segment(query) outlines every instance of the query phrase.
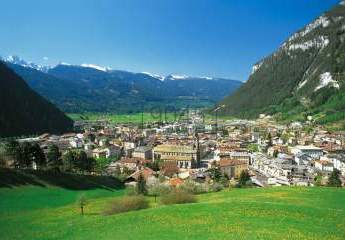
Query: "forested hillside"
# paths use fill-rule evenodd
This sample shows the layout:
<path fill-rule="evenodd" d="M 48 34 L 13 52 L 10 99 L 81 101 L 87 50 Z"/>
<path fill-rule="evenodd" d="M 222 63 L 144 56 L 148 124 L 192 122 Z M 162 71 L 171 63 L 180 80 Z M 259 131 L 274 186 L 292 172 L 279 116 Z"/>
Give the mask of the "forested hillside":
<path fill-rule="evenodd" d="M 6 66 L 4 63 L 0 62 L 0 101 L 1 105 L 0 112 L 0 137 L 6 137 L 24 135 L 37 134 L 45 132 L 58 133 L 69 131 L 73 129 L 73 121 L 67 117 L 51 103 L 46 100 L 30 88 L 23 79 L 22 79 Z"/>
<path fill-rule="evenodd" d="M 341 3 L 321 16 L 301 30 L 297 32 L 285 42 L 281 46 L 276 52 L 265 58 L 255 65 L 248 81 L 234 94 L 224 99 L 219 105 L 224 105 L 223 114 L 229 114 L 244 117 L 256 117 L 261 113 L 275 114 L 280 119 L 304 119 L 309 115 L 313 116 L 320 123 L 334 122 L 345 118 L 345 88 L 344 84 L 345 60 L 345 1 Z"/>

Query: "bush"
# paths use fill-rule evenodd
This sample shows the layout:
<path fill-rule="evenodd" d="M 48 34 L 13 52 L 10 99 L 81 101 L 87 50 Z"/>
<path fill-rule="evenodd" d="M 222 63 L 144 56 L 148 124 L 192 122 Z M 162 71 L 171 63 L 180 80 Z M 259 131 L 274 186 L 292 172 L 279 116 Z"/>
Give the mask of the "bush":
<path fill-rule="evenodd" d="M 193 203 L 197 202 L 197 200 L 195 196 L 189 193 L 182 191 L 176 190 L 161 197 L 161 203 L 167 205 L 176 204 Z"/>
<path fill-rule="evenodd" d="M 224 188 L 222 184 L 218 183 L 214 183 L 211 187 L 211 188 L 213 192 L 218 192 L 222 190 L 224 189 L 222 188 Z"/>
<path fill-rule="evenodd" d="M 151 196 L 160 196 L 166 194 L 167 194 L 171 191 L 171 187 L 168 185 L 166 185 L 158 182 L 153 184 L 152 184 L 148 186 L 148 195 Z"/>
<path fill-rule="evenodd" d="M 188 180 L 190 181 L 186 181 L 182 184 L 178 186 L 178 189 L 184 192 L 194 194 L 198 194 L 207 192 L 208 190 L 206 186 L 196 182 L 192 181 Z"/>
<path fill-rule="evenodd" d="M 125 197 L 119 198 L 112 201 L 104 212 L 105 215 L 110 215 L 125 212 L 138 210 L 143 209 L 145 209 L 149 207 L 149 203 L 147 199 L 145 197 L 141 196 L 127 196 Z"/>

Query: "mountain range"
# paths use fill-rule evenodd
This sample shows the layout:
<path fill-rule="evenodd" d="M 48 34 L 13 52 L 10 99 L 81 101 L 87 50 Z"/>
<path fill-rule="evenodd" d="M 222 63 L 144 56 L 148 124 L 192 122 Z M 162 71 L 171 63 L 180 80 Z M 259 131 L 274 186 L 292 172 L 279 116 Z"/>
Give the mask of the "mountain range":
<path fill-rule="evenodd" d="M 217 106 L 223 106 L 219 113 L 250 118 L 257 117 L 260 113 L 273 114 L 279 119 L 286 120 L 305 120 L 307 116 L 311 116 L 320 123 L 335 122 L 345 118 L 345 79 L 344 75 L 345 71 L 345 0 L 337 5 L 294 34 L 288 39 L 272 54 L 264 58 L 255 65 L 247 82 L 240 87 L 234 94 L 230 95 L 220 102 Z"/>
<path fill-rule="evenodd" d="M 69 131 L 73 129 L 73 121 L 64 115 L 64 113 L 31 89 L 22 78 L 17 75 L 2 62 L 0 60 L 0 101 L 1 105 L 0 112 L 0 137 L 7 137 L 36 134 L 45 132 L 56 133 L 60 133 Z"/>
<path fill-rule="evenodd" d="M 203 77 L 194 77 L 174 75 L 169 75 L 165 77 L 145 72 L 143 73 L 135 73 L 126 71 L 114 70 L 92 64 L 73 65 L 65 63 L 61 63 L 55 66 L 41 66 L 37 64 L 28 62 L 16 56 L 11 56 L 3 59 L 4 62 L 27 82 L 31 88 L 52 102 L 62 110 L 69 113 L 90 112 L 117 112 L 115 113 L 129 112 L 148 111 L 153 108 L 165 108 L 169 110 L 173 110 L 188 107 L 207 107 L 211 106 L 240 87 L 243 82 L 227 79 Z"/>

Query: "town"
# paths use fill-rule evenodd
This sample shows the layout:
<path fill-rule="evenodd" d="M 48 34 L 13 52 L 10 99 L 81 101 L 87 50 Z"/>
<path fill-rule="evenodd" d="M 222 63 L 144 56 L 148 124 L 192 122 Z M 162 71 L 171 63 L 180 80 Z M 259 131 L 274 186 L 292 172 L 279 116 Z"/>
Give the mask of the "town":
<path fill-rule="evenodd" d="M 8 142 L 1 154 L 1 163 L 4 167 L 13 168 L 26 168 L 39 169 L 52 167 L 60 170 L 74 172 L 86 171 L 91 174 L 115 176 L 119 178 L 129 186 L 135 186 L 142 175 L 147 185 L 159 182 L 168 186 L 175 187 L 187 181 L 205 188 L 213 187 L 221 189 L 225 187 L 247 185 L 261 187 L 288 185 L 303 186 L 344 185 L 345 179 L 345 132 L 330 132 L 318 126 L 313 125 L 312 118 L 305 122 L 293 122 L 286 125 L 276 123 L 271 116 L 262 114 L 257 120 L 224 120 L 217 117 L 205 120 L 204 114 L 198 110 L 187 110 L 182 114 L 178 115 L 174 121 L 159 121 L 139 124 L 129 123 L 121 123 L 117 124 L 106 121 L 79 121 L 75 123 L 77 132 L 58 135 L 44 134 L 38 137 L 17 139 L 16 144 Z M 14 148 L 27 145 L 39 146 L 42 152 L 43 160 L 36 156 L 31 154 L 31 160 L 16 161 L 15 153 L 11 155 L 11 151 L 24 152 Z M 28 159 L 22 155 L 20 159 Z"/>

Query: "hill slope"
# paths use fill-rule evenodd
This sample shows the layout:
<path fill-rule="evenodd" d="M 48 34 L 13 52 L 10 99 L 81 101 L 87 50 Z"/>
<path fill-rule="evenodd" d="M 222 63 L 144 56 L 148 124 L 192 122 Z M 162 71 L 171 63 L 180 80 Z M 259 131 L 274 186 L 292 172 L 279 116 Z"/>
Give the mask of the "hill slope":
<path fill-rule="evenodd" d="M 71 130 L 73 127 L 73 121 L 65 116 L 65 115 L 52 104 L 36 93 L 17 75 L 4 64 L 0 61 L 0 137 L 4 137 L 35 134 L 44 132 L 57 133 Z"/>
<path fill-rule="evenodd" d="M 241 86 L 239 90 L 232 95 L 226 98 L 220 103 L 226 105 L 222 113 L 245 117 L 256 117 L 260 113 L 280 114 L 282 118 L 299 115 L 302 116 L 325 113 L 329 116 L 345 109 L 344 81 L 345 63 L 345 3 L 344 1 L 318 18 L 313 22 L 292 36 L 273 54 L 265 58 L 254 66 L 252 73 L 247 82 Z"/>
<path fill-rule="evenodd" d="M 152 208 L 109 216 L 102 215 L 102 211 L 113 198 L 121 196 L 124 192 L 120 190 L 110 191 L 99 189 L 93 189 L 85 191 L 74 191 L 53 187 L 42 187 L 27 186 L 12 188 L 0 188 L 0 229 L 2 239 L 100 239 L 129 239 L 230 239 L 261 239 L 270 240 L 283 239 L 298 240 L 302 239 L 309 240 L 325 239 L 344 240 L 345 214 L 345 208 L 343 202 L 345 195 L 344 189 L 320 188 L 302 188 L 286 187 L 259 189 L 236 189 L 215 193 L 198 195 L 198 203 L 190 204 L 164 206 L 151 202 Z M 88 200 L 85 210 L 85 215 L 81 216 L 76 202 L 79 194 L 84 194 Z"/>

